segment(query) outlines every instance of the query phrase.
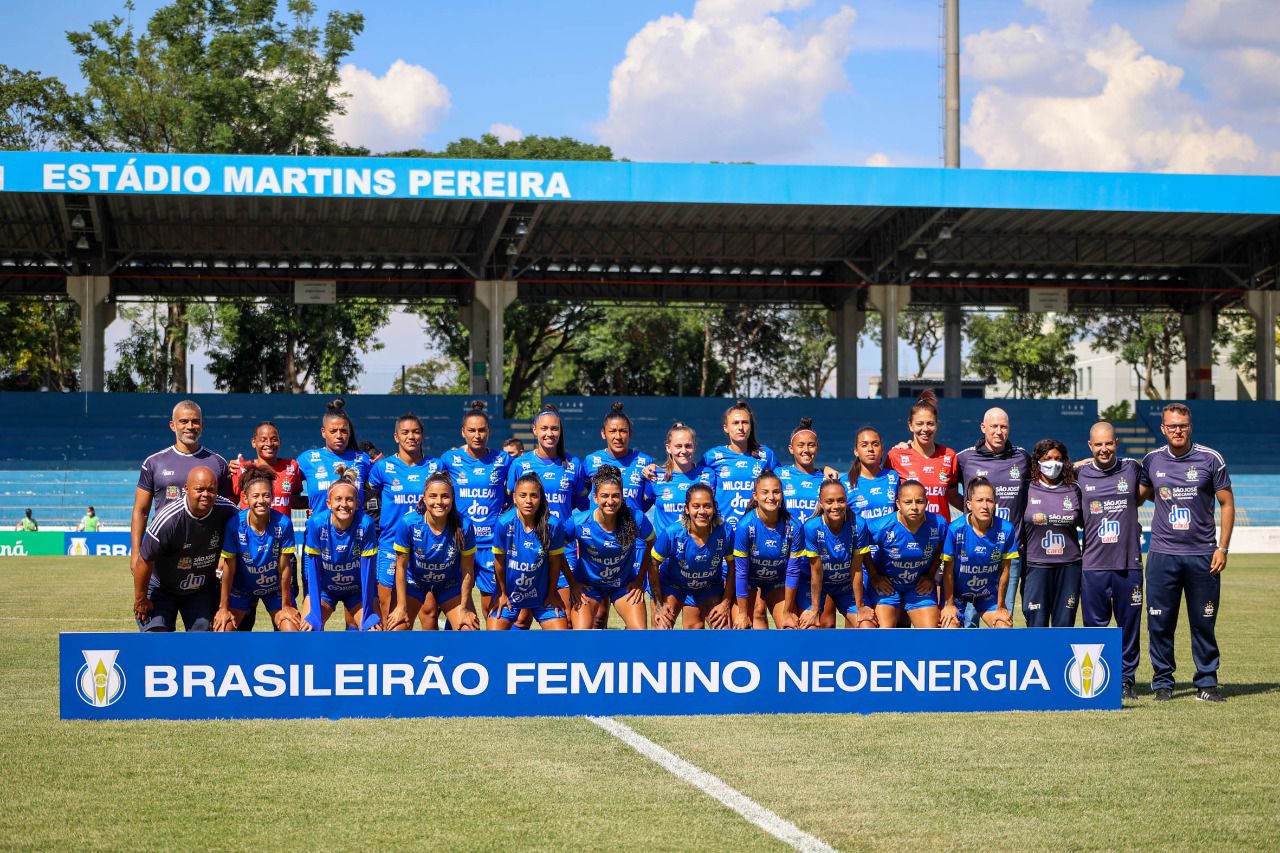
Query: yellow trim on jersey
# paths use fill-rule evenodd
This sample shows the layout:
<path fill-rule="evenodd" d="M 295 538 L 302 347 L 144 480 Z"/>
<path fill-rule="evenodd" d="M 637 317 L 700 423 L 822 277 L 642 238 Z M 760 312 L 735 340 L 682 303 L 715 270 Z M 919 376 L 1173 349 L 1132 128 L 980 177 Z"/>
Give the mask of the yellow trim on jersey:
<path fill-rule="evenodd" d="M 652 548 L 651 551 L 651 555 L 653 559 L 659 562 L 661 562 L 666 559 L 663 555 L 659 554 L 656 548 Z"/>
<path fill-rule="evenodd" d="M 735 557 L 745 557 L 749 556 L 745 553 L 735 549 L 732 555 Z"/>
<path fill-rule="evenodd" d="M 562 546 L 561 548 L 550 550 L 548 553 L 549 556 L 552 556 L 564 553 L 564 549 Z"/>
<path fill-rule="evenodd" d="M 1017 551 L 1005 554 L 1003 559 L 1012 559 L 1019 558 L 1021 554 Z"/>
<path fill-rule="evenodd" d="M 320 555 L 320 551 L 314 548 L 309 546 L 304 546 L 304 553 L 308 555 Z"/>
<path fill-rule="evenodd" d="M 803 557 L 814 558 L 818 556 L 816 552 L 809 550 L 805 549 L 797 553 L 796 556 L 803 558 Z"/>
<path fill-rule="evenodd" d="M 409 553 L 410 549 L 395 542 L 393 545 L 395 552 L 400 553 Z"/>
<path fill-rule="evenodd" d="M 855 553 L 860 554 L 869 554 L 871 550 L 870 546 L 855 550 Z"/>
<path fill-rule="evenodd" d="M 651 531 L 650 536 L 646 538 L 645 542 L 652 542 L 656 540 L 656 531 Z"/>
<path fill-rule="evenodd" d="M 495 554 L 500 554 L 505 555 L 505 551 L 501 546 L 494 545 L 491 550 Z"/>
<path fill-rule="evenodd" d="M 472 549 L 462 551 L 462 555 L 464 556 L 468 555 L 472 555 L 476 553 L 477 548 L 473 545 Z"/>
<path fill-rule="evenodd" d="M 378 552 L 377 547 L 371 549 L 363 551 L 360 556 L 363 557 L 377 556 Z"/>
<path fill-rule="evenodd" d="M 231 559 L 236 557 L 236 554 L 222 549 L 221 554 L 221 558 L 226 559 Z"/>
<path fill-rule="evenodd" d="M 940 558 L 942 562 L 951 562 L 955 561 L 953 556 L 943 553 Z"/>
<path fill-rule="evenodd" d="M 281 551 L 282 554 L 288 554 L 292 555 L 296 554 L 296 546 L 290 545 L 286 546 L 282 546 Z"/>

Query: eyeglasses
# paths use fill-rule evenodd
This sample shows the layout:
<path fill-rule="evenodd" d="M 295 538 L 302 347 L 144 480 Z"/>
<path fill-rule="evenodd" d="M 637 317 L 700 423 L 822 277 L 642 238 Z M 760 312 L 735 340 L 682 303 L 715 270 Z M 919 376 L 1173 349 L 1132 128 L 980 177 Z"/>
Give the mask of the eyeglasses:
<path fill-rule="evenodd" d="M 1171 432 L 1185 432 L 1189 431 L 1191 426 L 1190 423 L 1180 423 L 1176 424 L 1163 424 L 1162 429 Z"/>

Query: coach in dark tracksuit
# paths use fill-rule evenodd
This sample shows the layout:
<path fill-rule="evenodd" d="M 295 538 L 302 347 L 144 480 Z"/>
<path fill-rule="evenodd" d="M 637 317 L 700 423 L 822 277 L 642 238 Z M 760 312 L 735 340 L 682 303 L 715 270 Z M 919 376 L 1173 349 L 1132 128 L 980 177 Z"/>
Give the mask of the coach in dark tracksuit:
<path fill-rule="evenodd" d="M 1191 442 L 1191 412 L 1184 404 L 1170 403 L 1164 407 L 1161 427 L 1167 446 L 1147 454 L 1140 470 L 1144 496 L 1153 498 L 1155 508 L 1147 567 L 1148 628 L 1150 656 L 1154 672 L 1152 684 L 1156 700 L 1171 700 L 1175 673 L 1174 642 L 1181 598 L 1185 593 L 1196 673 L 1193 680 L 1197 700 L 1224 702 L 1218 687 L 1219 652 L 1214 629 L 1220 608 L 1221 572 L 1226 567 L 1228 548 L 1234 525 L 1234 498 L 1224 459 L 1214 449 Z M 1221 505 L 1221 545 L 1215 529 L 1214 499 Z"/>
<path fill-rule="evenodd" d="M 1143 601 L 1143 581 L 1140 543 L 1141 531 L 1136 508 L 1144 501 L 1140 493 L 1140 467 L 1136 460 L 1116 457 L 1117 441 L 1112 424 L 1101 422 L 1094 425 L 1089 434 L 1089 445 L 1093 458 L 1079 466 L 1075 476 L 1084 505 L 1081 599 L 1082 622 L 1085 627 L 1108 627 L 1113 615 L 1122 632 L 1122 699 L 1133 699 L 1136 674 L 1140 653 L 1140 632 Z"/>

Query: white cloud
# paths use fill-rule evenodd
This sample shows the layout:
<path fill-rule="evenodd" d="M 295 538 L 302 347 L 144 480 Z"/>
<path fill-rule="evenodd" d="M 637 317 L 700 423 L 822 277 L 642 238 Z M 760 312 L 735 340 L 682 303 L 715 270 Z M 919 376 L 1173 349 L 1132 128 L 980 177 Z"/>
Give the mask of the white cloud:
<path fill-rule="evenodd" d="M 824 20 L 804 20 L 789 28 L 776 14 L 806 8 L 810 0 L 699 0 L 689 19 L 675 13 L 649 22 L 629 41 L 624 59 L 613 69 L 608 115 L 598 128 L 600 139 L 624 156 L 645 160 L 734 160 L 769 161 L 797 157 L 825 132 L 820 110 L 828 95 L 849 88 L 843 65 L 851 50 L 854 9 L 844 6 Z"/>
<path fill-rule="evenodd" d="M 1194 45 L 1230 48 L 1244 46 L 1280 48 L 1280 9 L 1274 0 L 1187 0 L 1177 27 L 1179 39 Z"/>
<path fill-rule="evenodd" d="M 1038 0 L 1033 5 L 1053 8 L 1045 26 L 1021 28 L 1016 26 L 995 33 L 985 32 L 966 38 L 965 47 L 974 76 L 986 83 L 974 96 L 963 140 L 988 168 L 1202 172 L 1250 172 L 1268 170 L 1270 158 L 1250 135 L 1225 124 L 1215 125 L 1205 115 L 1202 106 L 1181 89 L 1184 69 L 1148 54 L 1125 28 L 1098 29 L 1087 20 L 1087 2 Z M 1029 45 L 1037 39 L 1053 62 L 1038 61 Z M 1003 72 L 1007 57 L 1018 73 Z"/>
<path fill-rule="evenodd" d="M 332 118 L 332 125 L 336 138 L 345 143 L 366 147 L 376 152 L 421 146 L 426 135 L 439 128 L 451 107 L 450 91 L 433 73 L 422 67 L 397 59 L 382 77 L 349 63 L 340 68 L 341 87 L 350 96 L 346 103 L 346 114 Z"/>
<path fill-rule="evenodd" d="M 866 158 L 864 165 L 872 167 L 888 167 L 893 165 L 891 158 L 883 152 L 875 152 Z"/>
<path fill-rule="evenodd" d="M 494 135 L 503 143 L 521 141 L 525 135 L 519 128 L 509 124 L 497 122 L 490 125 L 488 133 Z"/>

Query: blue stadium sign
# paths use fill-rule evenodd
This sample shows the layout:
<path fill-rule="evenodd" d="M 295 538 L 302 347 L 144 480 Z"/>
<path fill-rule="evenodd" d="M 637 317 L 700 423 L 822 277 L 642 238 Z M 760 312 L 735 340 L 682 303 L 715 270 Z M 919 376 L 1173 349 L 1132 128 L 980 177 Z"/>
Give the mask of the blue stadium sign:
<path fill-rule="evenodd" d="M 630 715 L 1114 710 L 1120 708 L 1120 630 L 1081 629 L 705 632 L 455 632 L 280 634 L 198 634 L 62 633 L 60 640 L 60 706 L 62 719 L 148 719 Z"/>

